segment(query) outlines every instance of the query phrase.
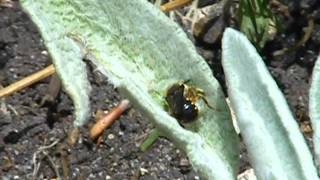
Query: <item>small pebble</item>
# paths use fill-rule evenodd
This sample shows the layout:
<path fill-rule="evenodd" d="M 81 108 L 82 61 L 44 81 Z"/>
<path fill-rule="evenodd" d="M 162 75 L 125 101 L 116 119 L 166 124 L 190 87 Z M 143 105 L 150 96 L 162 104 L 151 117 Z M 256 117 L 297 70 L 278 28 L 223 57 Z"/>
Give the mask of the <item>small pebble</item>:
<path fill-rule="evenodd" d="M 144 168 L 140 168 L 140 173 L 142 176 L 148 173 L 148 170 Z"/>
<path fill-rule="evenodd" d="M 109 134 L 108 137 L 108 139 L 112 140 L 113 139 L 116 137 L 112 134 Z"/>
<path fill-rule="evenodd" d="M 189 166 L 190 164 L 188 160 L 189 159 L 184 158 L 181 158 L 179 165 L 182 166 Z"/>
<path fill-rule="evenodd" d="M 40 54 L 44 55 L 48 55 L 48 52 L 45 50 L 40 52 L 42 53 Z"/>

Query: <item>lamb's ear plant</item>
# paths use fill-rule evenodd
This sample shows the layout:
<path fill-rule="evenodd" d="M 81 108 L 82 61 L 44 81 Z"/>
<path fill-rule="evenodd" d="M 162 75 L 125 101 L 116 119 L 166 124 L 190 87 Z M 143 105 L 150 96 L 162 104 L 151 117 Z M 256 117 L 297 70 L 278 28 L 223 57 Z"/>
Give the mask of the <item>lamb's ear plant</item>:
<path fill-rule="evenodd" d="M 206 179 L 221 179 L 226 180 L 235 179 L 238 168 L 238 138 L 233 128 L 229 110 L 225 101 L 223 93 L 217 81 L 213 76 L 211 70 L 202 57 L 198 55 L 194 46 L 179 26 L 174 23 L 153 5 L 144 0 L 129 1 L 125 0 L 93 0 L 89 1 L 75 0 L 21 0 L 22 7 L 27 12 L 38 27 L 66 91 L 70 94 L 75 106 L 75 126 L 82 126 L 88 119 L 90 86 L 87 79 L 85 64 L 81 58 L 90 59 L 96 66 L 97 70 L 104 74 L 117 89 L 156 126 L 161 134 L 171 140 L 179 147 L 185 151 L 196 171 Z M 206 99 L 211 108 L 202 100 L 198 101 L 199 114 L 197 120 L 188 126 L 189 130 L 182 127 L 165 109 L 166 103 L 165 98 L 168 88 L 174 84 L 184 82 L 204 91 Z"/>
<path fill-rule="evenodd" d="M 75 0 L 20 0 L 22 6 L 39 28 L 42 36 L 65 88 L 72 98 L 75 106 L 75 126 L 81 126 L 88 120 L 90 87 L 86 74 L 85 64 L 81 59 L 86 58 L 94 63 L 99 71 L 104 74 L 123 96 L 130 99 L 131 103 L 143 113 L 156 127 L 159 133 L 173 141 L 176 145 L 186 152 L 195 170 L 206 179 L 228 180 L 235 179 L 238 168 L 238 139 L 231 122 L 230 114 L 220 87 L 207 64 L 197 53 L 192 43 L 180 28 L 153 5 L 144 0 L 127 1 L 123 0 L 110 0 L 106 1 L 98 0 L 87 1 Z M 311 180 L 318 179 L 311 155 L 283 96 L 268 72 L 261 58 L 245 36 L 235 30 L 227 29 L 223 38 L 223 61 L 231 104 L 236 114 L 243 137 L 248 149 L 251 163 L 254 168 L 259 179 L 284 179 Z M 197 120 L 183 127 L 167 112 L 165 99 L 167 91 L 173 84 L 186 82 L 190 85 L 203 90 L 206 99 L 211 108 L 202 100 L 198 101 L 199 114 Z"/>
<path fill-rule="evenodd" d="M 315 157 L 314 157 L 318 171 L 318 174 L 320 174 L 320 56 L 318 56 L 314 67 L 311 81 L 311 85 L 309 95 L 309 112 L 313 130 L 313 141 Z"/>
<path fill-rule="evenodd" d="M 284 97 L 277 86 L 276 82 L 272 78 L 263 61 L 254 47 L 242 33 L 229 28 L 225 32 L 222 40 L 223 60 L 223 64 L 231 105 L 234 110 L 242 136 L 248 150 L 249 157 L 258 179 L 275 179 L 302 180 L 306 179 L 313 180 L 318 179 L 312 156 L 300 131 L 298 125 L 289 109 Z"/>

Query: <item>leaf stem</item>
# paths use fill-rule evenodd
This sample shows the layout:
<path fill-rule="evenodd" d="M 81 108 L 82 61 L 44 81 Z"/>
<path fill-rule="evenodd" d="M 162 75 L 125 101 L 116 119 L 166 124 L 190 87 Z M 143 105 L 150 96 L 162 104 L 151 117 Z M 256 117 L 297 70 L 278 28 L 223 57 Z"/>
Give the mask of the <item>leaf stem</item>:
<path fill-rule="evenodd" d="M 140 146 L 140 150 L 142 151 L 146 151 L 160 136 L 161 135 L 158 129 L 157 128 L 153 128 L 155 129 L 152 129 L 150 133 L 149 132 L 148 136 Z"/>

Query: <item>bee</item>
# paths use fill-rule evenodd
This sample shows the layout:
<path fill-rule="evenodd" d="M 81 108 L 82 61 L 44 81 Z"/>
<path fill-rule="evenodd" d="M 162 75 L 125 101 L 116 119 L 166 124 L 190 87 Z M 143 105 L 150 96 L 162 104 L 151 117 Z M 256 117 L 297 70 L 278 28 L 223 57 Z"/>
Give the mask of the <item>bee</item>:
<path fill-rule="evenodd" d="M 200 99 L 204 100 L 204 101 L 208 106 L 209 108 L 214 109 L 214 108 L 210 106 L 208 102 L 205 98 L 205 94 L 203 90 L 195 87 L 186 85 L 186 81 L 185 83 L 177 83 L 171 86 L 168 90 L 165 98 L 168 105 L 168 107 L 170 114 L 174 117 L 181 123 L 188 123 L 192 122 L 197 119 L 199 112 L 199 110 L 196 104 L 196 102 Z"/>

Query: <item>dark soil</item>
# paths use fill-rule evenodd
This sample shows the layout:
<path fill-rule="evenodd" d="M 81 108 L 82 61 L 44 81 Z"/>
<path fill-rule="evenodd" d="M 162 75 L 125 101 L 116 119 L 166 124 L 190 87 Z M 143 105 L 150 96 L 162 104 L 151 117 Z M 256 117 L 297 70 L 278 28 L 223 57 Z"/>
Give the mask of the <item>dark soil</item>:
<path fill-rule="evenodd" d="M 103 142 L 98 146 L 88 138 L 88 128 L 94 120 L 93 114 L 89 123 L 81 129 L 80 140 L 72 147 L 64 147 L 68 131 L 72 128 L 73 116 L 72 102 L 62 90 L 53 106 L 40 106 L 40 101 L 47 94 L 49 78 L 5 98 L 0 99 L 0 176 L 3 180 L 8 179 L 38 179 L 53 178 L 57 175 L 54 168 L 58 168 L 59 174 L 63 177 L 63 164 L 68 164 L 70 179 L 200 179 L 192 169 L 185 155 L 166 139 L 160 139 L 146 152 L 140 151 L 139 145 L 153 126 L 136 110 L 132 108 L 128 111 L 105 132 Z M 300 125 L 309 124 L 307 112 L 309 82 L 313 65 L 318 54 L 320 42 L 320 3 L 315 0 L 307 0 L 300 2 L 290 2 L 288 6 L 291 17 L 281 16 L 284 23 L 284 33 L 279 33 L 275 40 L 269 42 L 263 50 L 263 54 L 267 64 L 278 84 L 284 93 L 292 110 L 296 115 Z M 0 7 L 0 85 L 6 86 L 18 80 L 51 64 L 50 59 L 37 30 L 26 14 L 18 6 L 14 8 Z M 91 99 L 93 112 L 99 109 L 110 109 L 121 100 L 117 92 L 99 73 L 90 73 L 90 78 L 93 89 Z M 199 44 L 199 51 L 205 58 L 222 84 L 224 84 L 220 60 L 221 54 L 220 49 L 211 49 Z M 296 51 L 278 56 L 273 55 L 274 51 L 287 47 L 293 46 L 303 35 L 303 28 L 307 26 L 308 19 L 311 15 L 314 20 L 315 27 L 311 37 L 303 46 L 298 47 Z M 45 150 L 46 154 L 39 151 L 42 146 L 50 145 L 57 140 L 59 140 L 56 146 Z M 248 167 L 248 159 L 243 157 L 241 169 Z M 41 163 L 36 175 L 34 164 Z M 310 132 L 306 132 L 306 138 L 310 141 Z M 33 156 L 37 156 L 34 163 Z"/>

